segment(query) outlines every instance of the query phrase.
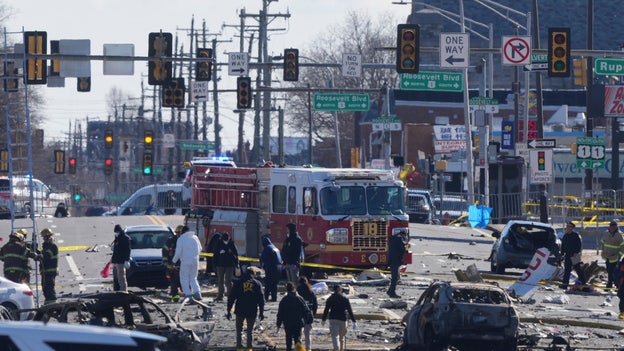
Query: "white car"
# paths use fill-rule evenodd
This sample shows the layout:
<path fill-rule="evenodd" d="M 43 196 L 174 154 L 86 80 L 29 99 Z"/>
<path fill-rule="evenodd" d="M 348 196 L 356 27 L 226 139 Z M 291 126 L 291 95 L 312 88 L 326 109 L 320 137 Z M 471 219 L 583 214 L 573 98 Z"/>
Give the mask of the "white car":
<path fill-rule="evenodd" d="M 62 323 L 49 323 L 30 321 L 0 321 L 0 339 L 2 343 L 1 350 L 29 351 L 76 350 L 122 350 L 155 351 L 159 350 L 158 345 L 165 342 L 166 338 L 152 334 L 118 328 L 111 328 L 89 325 L 73 325 Z"/>
<path fill-rule="evenodd" d="M 23 310 L 34 309 L 35 307 L 33 292 L 28 285 L 13 282 L 3 277 L 0 277 L 0 305 L 8 309 L 13 315 L 16 310 Z M 24 320 L 28 318 L 28 315 L 32 313 L 32 312 L 24 312 L 20 313 L 19 319 Z"/>
<path fill-rule="evenodd" d="M 53 214 L 58 204 L 63 203 L 67 206 L 71 200 L 71 194 L 67 192 L 58 192 L 38 179 L 32 177 L 33 197 L 34 204 L 30 204 L 30 187 L 31 177 L 12 177 L 14 199 L 18 208 L 22 208 L 27 213 L 34 209 L 35 212 L 41 214 Z"/>

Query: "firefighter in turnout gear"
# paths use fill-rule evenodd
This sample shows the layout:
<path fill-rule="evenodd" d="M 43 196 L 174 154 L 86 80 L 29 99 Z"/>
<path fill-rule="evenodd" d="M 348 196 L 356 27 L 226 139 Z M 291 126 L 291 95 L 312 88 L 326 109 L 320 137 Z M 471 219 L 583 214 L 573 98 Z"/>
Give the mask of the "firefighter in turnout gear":
<path fill-rule="evenodd" d="M 43 239 L 42 247 L 40 253 L 40 266 L 42 281 L 42 289 L 45 300 L 44 304 L 54 303 L 56 300 L 55 283 L 55 279 L 58 274 L 58 248 L 54 241 L 53 233 L 50 229 L 46 228 L 40 232 Z"/>
<path fill-rule="evenodd" d="M 26 244 L 25 240 L 27 233 L 25 229 L 20 229 L 11 234 L 9 242 L 0 249 L 0 258 L 4 263 L 4 277 L 16 283 L 24 283 L 28 284 L 30 281 L 30 267 L 28 259 L 36 259 L 37 257 Z"/>

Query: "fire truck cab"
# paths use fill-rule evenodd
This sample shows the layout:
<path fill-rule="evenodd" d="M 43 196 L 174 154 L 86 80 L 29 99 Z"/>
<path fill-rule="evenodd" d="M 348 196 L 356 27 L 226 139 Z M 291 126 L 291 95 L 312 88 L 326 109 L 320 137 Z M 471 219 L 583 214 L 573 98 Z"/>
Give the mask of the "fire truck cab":
<path fill-rule="evenodd" d="M 287 223 L 295 223 L 299 234 L 308 245 L 305 250 L 305 263 L 353 267 L 387 266 L 389 238 L 395 233 L 403 232 L 409 237 L 409 217 L 405 210 L 406 189 L 391 171 L 371 169 L 341 169 L 290 167 L 279 168 L 269 167 L 247 168 L 217 167 L 194 164 L 191 180 L 191 212 L 187 219 L 187 224 L 205 235 L 206 243 L 215 232 L 228 232 L 233 239 L 240 255 L 258 257 L 262 251 L 261 237 L 267 233 L 279 249 L 288 234 Z M 411 263 L 411 253 L 407 252 L 403 263 Z"/>

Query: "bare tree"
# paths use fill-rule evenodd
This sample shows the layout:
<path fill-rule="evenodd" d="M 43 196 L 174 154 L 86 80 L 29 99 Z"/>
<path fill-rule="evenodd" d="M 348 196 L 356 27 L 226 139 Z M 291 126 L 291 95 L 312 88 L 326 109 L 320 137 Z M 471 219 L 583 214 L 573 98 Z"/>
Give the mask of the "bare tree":
<path fill-rule="evenodd" d="M 374 20 L 365 12 L 352 11 L 337 25 L 320 34 L 301 57 L 299 62 L 342 63 L 342 54 L 361 54 L 363 63 L 393 63 L 395 59 L 394 51 L 385 50 L 381 48 L 394 46 L 396 41 L 396 20 L 389 13 L 382 13 Z M 364 69 L 360 78 L 343 77 L 339 67 L 308 67 L 301 69 L 299 81 L 296 85 L 305 88 L 309 85 L 315 92 L 331 88 L 338 89 L 343 88 L 380 89 L 386 81 L 391 86 L 395 86 L 398 76 L 394 69 Z M 315 153 L 316 162 L 326 166 L 335 166 L 335 124 L 332 112 L 316 111 L 312 110 L 312 129 L 314 142 L 317 146 Z M 308 92 L 298 92 L 289 97 L 286 112 L 286 123 L 293 130 L 308 131 Z M 349 149 L 355 145 L 354 131 L 359 121 L 355 121 L 354 113 L 338 113 L 339 133 L 342 159 L 349 154 Z M 371 94 L 371 100 L 377 98 L 378 93 Z"/>

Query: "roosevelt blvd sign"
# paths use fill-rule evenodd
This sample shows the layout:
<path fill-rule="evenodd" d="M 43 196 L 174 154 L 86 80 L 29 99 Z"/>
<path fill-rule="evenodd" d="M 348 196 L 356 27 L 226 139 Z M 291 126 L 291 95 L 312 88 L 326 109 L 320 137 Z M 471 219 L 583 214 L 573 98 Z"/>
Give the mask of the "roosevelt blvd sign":
<path fill-rule="evenodd" d="M 313 104 L 315 110 L 320 111 L 368 111 L 370 104 L 368 94 L 349 94 L 327 93 L 314 93 Z"/>
<path fill-rule="evenodd" d="M 459 92 L 463 91 L 463 77 L 461 72 L 426 71 L 421 71 L 416 74 L 407 73 L 401 74 L 400 88 L 407 90 L 423 90 L 442 91 Z"/>

